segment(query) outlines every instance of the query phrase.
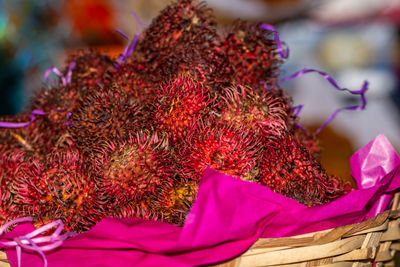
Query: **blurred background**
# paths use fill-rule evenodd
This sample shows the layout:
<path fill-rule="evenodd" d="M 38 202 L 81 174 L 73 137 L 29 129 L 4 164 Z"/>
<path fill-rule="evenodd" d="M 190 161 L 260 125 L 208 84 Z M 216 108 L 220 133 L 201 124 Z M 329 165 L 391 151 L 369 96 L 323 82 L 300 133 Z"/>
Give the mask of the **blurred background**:
<path fill-rule="evenodd" d="M 282 78 L 304 68 L 316 69 L 329 73 L 340 86 L 353 90 L 360 89 L 364 80 L 369 80 L 370 86 L 366 95 L 368 103 L 364 111 L 343 111 L 319 135 L 323 148 L 322 161 L 329 172 L 345 177 L 349 175 L 348 158 L 358 149 L 380 133 L 384 133 L 396 148 L 400 149 L 400 0 L 208 0 L 208 6 L 213 7 L 221 32 L 237 19 L 273 24 L 280 32 L 281 39 L 290 50 L 289 59 L 283 64 Z M 144 24 L 149 24 L 161 9 L 171 2 L 162 0 L 0 0 L 0 115 L 19 113 L 35 90 L 43 86 L 43 72 L 51 66 L 63 67 L 67 56 L 74 50 L 90 48 L 106 52 L 114 56 L 122 52 L 126 42 L 115 30 L 119 29 L 130 36 L 143 29 L 132 14 L 133 10 Z M 346 106 L 360 104 L 359 97 L 337 91 L 322 77 L 314 72 L 281 84 L 293 95 L 294 105 L 305 105 L 301 113 L 301 124 L 311 131 L 318 128 L 334 110 Z"/>

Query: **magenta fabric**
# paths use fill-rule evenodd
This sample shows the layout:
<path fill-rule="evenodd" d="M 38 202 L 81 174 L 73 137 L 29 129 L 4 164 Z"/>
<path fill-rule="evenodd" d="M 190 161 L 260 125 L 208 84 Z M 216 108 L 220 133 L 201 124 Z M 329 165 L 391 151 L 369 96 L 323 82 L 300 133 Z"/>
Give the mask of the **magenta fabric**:
<path fill-rule="evenodd" d="M 395 190 L 400 188 L 400 159 L 396 152 L 384 136 L 380 135 L 367 145 L 354 154 L 350 161 L 353 175 L 357 182 L 358 188 L 346 195 L 328 204 L 309 208 L 281 195 L 275 193 L 263 186 L 224 175 L 212 169 L 207 169 L 201 182 L 197 198 L 184 226 L 180 227 L 161 222 L 132 219 L 104 219 L 91 230 L 66 240 L 62 246 L 51 252 L 45 252 L 50 267 L 65 266 L 192 266 L 212 263 L 232 258 L 245 251 L 260 237 L 278 237 L 295 235 L 339 226 L 362 221 L 385 209 L 390 200 L 388 199 L 376 206 L 382 196 L 390 198 Z M 39 254 L 22 251 L 22 266 L 43 266 L 43 261 Z M 3 239 L 27 233 L 33 229 L 31 224 L 26 223 L 18 226 L 11 232 L 3 236 Z M 15 248 L 7 248 L 6 253 L 13 267 L 18 265 Z"/>
<path fill-rule="evenodd" d="M 400 164 L 400 158 L 394 149 L 386 149 L 392 147 L 389 141 L 385 136 L 381 134 L 362 149 L 351 157 L 350 162 L 351 166 L 360 166 L 356 168 L 352 168 L 351 173 L 357 185 L 357 188 L 362 189 L 373 187 L 391 170 Z M 369 211 L 366 216 L 367 219 L 372 217 L 386 209 L 386 208 L 390 203 L 393 197 L 389 194 L 383 194 Z"/>

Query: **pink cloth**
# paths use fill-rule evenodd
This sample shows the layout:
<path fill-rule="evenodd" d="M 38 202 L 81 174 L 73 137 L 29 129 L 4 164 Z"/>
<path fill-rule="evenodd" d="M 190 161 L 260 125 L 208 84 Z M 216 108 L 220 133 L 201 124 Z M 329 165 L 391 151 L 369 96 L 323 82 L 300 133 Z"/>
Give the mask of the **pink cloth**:
<path fill-rule="evenodd" d="M 400 188 L 400 158 L 384 136 L 380 135 L 367 145 L 354 154 L 350 161 L 352 172 L 358 186 L 356 190 L 328 204 L 309 208 L 302 205 L 291 199 L 275 193 L 263 186 L 230 177 L 207 168 L 200 186 L 197 198 L 183 228 L 160 222 L 138 220 L 134 219 L 104 219 L 91 230 L 66 240 L 62 246 L 51 252 L 45 252 L 50 267 L 61 266 L 190 266 L 213 263 L 232 258 L 247 250 L 259 237 L 277 237 L 288 236 L 326 229 L 362 221 L 384 210 L 391 199 L 386 199 L 382 202 L 381 197 L 389 198 L 396 189 Z M 43 266 L 43 261 L 38 254 L 22 251 L 22 266 Z M 21 224 L 2 238 L 11 238 L 33 230 L 32 224 Z M 5 249 L 12 266 L 17 266 L 16 253 L 14 249 Z"/>

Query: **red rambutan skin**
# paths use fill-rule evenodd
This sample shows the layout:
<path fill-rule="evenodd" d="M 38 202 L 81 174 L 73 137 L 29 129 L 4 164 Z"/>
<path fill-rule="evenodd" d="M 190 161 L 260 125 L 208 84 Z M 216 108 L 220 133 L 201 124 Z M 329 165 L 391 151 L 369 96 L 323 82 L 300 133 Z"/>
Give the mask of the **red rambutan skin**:
<path fill-rule="evenodd" d="M 164 190 L 158 194 L 152 203 L 152 207 L 157 219 L 163 221 L 181 226 L 184 224 L 185 219 L 191 208 L 196 198 L 197 193 L 199 184 L 195 181 L 188 181 L 183 183 L 182 182 L 176 183 L 170 188 L 168 190 Z"/>
<path fill-rule="evenodd" d="M 13 192 L 13 188 L 16 180 L 23 175 L 28 174 L 33 175 L 32 169 L 29 164 L 31 161 L 27 153 L 26 153 L 21 150 L 16 149 L 11 152 L 5 153 L 0 153 L 0 225 L 2 225 L 8 221 L 20 216 L 24 216 L 24 213 L 22 209 L 14 203 L 15 193 Z"/>
<path fill-rule="evenodd" d="M 288 113 L 290 112 L 290 106 L 288 102 L 288 99 L 275 90 L 263 90 L 258 93 L 251 88 L 238 85 L 223 89 L 223 93 L 218 102 L 218 112 L 213 114 L 217 119 L 223 122 L 232 124 L 236 127 L 246 128 L 254 134 L 260 133 L 264 138 L 273 138 L 281 136 L 285 134 L 287 130 Z"/>
<path fill-rule="evenodd" d="M 7 153 L 17 150 L 21 150 L 25 152 L 34 154 L 38 156 L 47 153 L 47 151 L 53 147 L 57 139 L 62 133 L 57 125 L 49 125 L 50 120 L 41 116 L 36 116 L 34 122 L 25 127 L 17 128 L 0 128 L 0 152 Z M 0 121 L 16 123 L 25 123 L 30 121 L 30 114 L 25 113 L 21 113 L 13 116 L 5 116 L 0 119 Z M 48 128 L 44 127 L 48 124 Z"/>
<path fill-rule="evenodd" d="M 137 100 L 138 103 L 142 103 L 143 106 L 150 103 L 154 102 L 155 94 L 154 90 L 159 84 L 159 78 L 155 78 L 150 74 L 143 70 L 144 66 L 143 64 L 138 64 L 135 62 L 131 63 L 127 63 L 121 64 L 117 70 L 112 73 L 112 79 L 110 80 L 110 84 L 115 84 L 119 87 L 124 90 L 129 97 Z"/>
<path fill-rule="evenodd" d="M 134 59 L 137 63 L 145 66 L 142 70 L 151 75 L 160 83 L 166 77 L 182 73 L 188 75 L 201 82 L 206 82 L 210 85 L 220 81 L 221 77 L 218 75 L 226 62 L 223 54 L 215 51 L 219 41 L 215 26 L 215 20 L 210 9 L 206 8 L 203 4 L 196 1 L 190 1 L 184 0 L 172 4 L 165 8 L 153 21 L 140 37 L 135 50 Z"/>
<path fill-rule="evenodd" d="M 52 111 L 57 111 L 61 113 L 67 113 L 71 111 L 76 105 L 76 100 L 78 96 L 82 94 L 84 90 L 79 90 L 81 89 L 70 85 L 64 86 L 59 85 L 55 86 L 48 85 L 47 88 L 42 88 L 33 94 L 28 110 L 35 110 L 33 109 L 41 110 L 48 113 Z"/>
<path fill-rule="evenodd" d="M 204 3 L 198 3 L 198 1 L 186 0 L 182 0 L 171 4 L 164 8 L 144 32 L 137 44 L 135 52 L 142 53 L 151 57 L 160 53 L 171 54 L 170 52 L 178 49 L 173 45 L 185 45 L 189 46 L 193 40 L 201 44 L 214 42 L 214 38 L 209 38 L 216 36 L 215 26 L 217 26 L 211 9 L 205 7 Z"/>
<path fill-rule="evenodd" d="M 27 139 L 24 132 L 22 128 L 0 128 L 0 151 L 1 155 L 5 155 L 10 152 L 18 150 L 33 151 L 34 149 L 30 143 L 25 139 Z M 30 121 L 29 114 L 18 114 L 13 116 L 1 116 L 0 121 L 5 122 L 21 123 Z"/>
<path fill-rule="evenodd" d="M 98 83 L 103 84 L 110 80 L 112 77 L 111 73 L 116 70 L 116 66 L 115 62 L 106 55 L 91 51 L 80 51 L 75 55 L 71 55 L 68 60 L 66 66 L 68 66 L 70 62 L 74 61 L 76 65 L 72 71 L 72 77 L 70 86 L 81 90 L 85 88 L 89 88 L 98 87 Z M 64 69 L 64 75 L 67 73 L 68 69 Z"/>
<path fill-rule="evenodd" d="M 53 110 L 57 110 L 59 112 L 64 112 L 66 114 L 74 109 L 77 103 L 76 102 L 85 91 L 90 88 L 98 88 L 101 84 L 109 82 L 115 69 L 115 63 L 108 56 L 88 51 L 84 52 L 82 51 L 77 54 L 70 56 L 67 65 L 74 60 L 75 66 L 72 70 L 71 82 L 64 85 L 61 84 L 61 79 L 60 77 L 54 85 L 48 84 L 47 88 L 43 88 L 33 95 L 31 102 L 29 106 L 29 110 L 38 109 L 49 113 Z M 61 72 L 66 76 L 69 70 L 68 67 Z"/>
<path fill-rule="evenodd" d="M 257 162 L 261 153 L 262 146 L 259 138 L 251 134 L 245 129 L 236 128 L 231 125 L 224 125 L 216 123 L 208 125 L 200 124 L 185 144 L 185 147 L 179 152 L 181 157 L 182 171 L 183 176 L 189 179 L 199 181 L 207 167 L 209 167 L 231 176 L 239 177 L 244 180 L 253 181 L 257 174 Z"/>
<path fill-rule="evenodd" d="M 207 87 L 184 75 L 178 75 L 177 77 L 161 85 L 157 93 L 157 98 L 153 108 L 154 109 L 153 113 L 154 119 L 153 124 L 156 130 L 161 132 L 165 132 L 169 134 L 170 140 L 174 143 L 183 139 L 184 139 L 194 126 L 194 124 L 208 114 L 214 104 L 214 99 L 211 98 L 211 94 Z"/>
<path fill-rule="evenodd" d="M 133 99 L 128 97 L 125 92 L 118 87 L 114 86 L 108 86 L 102 89 L 91 89 L 86 92 L 79 101 L 79 105 L 73 110 L 69 120 L 71 127 L 68 127 L 68 131 L 73 138 L 77 147 L 88 156 L 92 158 L 95 147 L 102 146 L 108 140 L 125 140 L 130 134 L 139 130 L 143 125 L 141 109 L 140 105 Z"/>
<path fill-rule="evenodd" d="M 282 62 L 276 50 L 276 42 L 267 37 L 273 36 L 273 33 L 260 28 L 258 24 L 254 25 L 249 25 L 245 22 L 239 21 L 234 24 L 231 31 L 230 31 L 217 49 L 217 51 L 225 54 L 228 61 L 228 67 L 224 69 L 225 74 L 222 75 L 232 83 L 241 84 L 251 86 L 260 84 L 262 82 L 272 85 L 277 83 L 278 69 Z"/>
<path fill-rule="evenodd" d="M 61 83 L 60 77 L 55 85 L 48 84 L 47 88 L 43 88 L 34 94 L 28 108 L 29 112 L 36 109 L 46 112 L 47 116 L 42 116 L 41 122 L 38 126 L 39 130 L 43 132 L 51 132 L 47 136 L 56 136 L 57 138 L 65 133 L 69 118 L 69 114 L 79 106 L 78 99 L 79 101 L 88 89 L 96 89 L 99 87 L 98 83 L 102 84 L 110 79 L 110 74 L 114 67 L 114 62 L 106 56 L 91 52 L 81 52 L 78 54 L 70 57 L 68 63 L 74 60 L 76 64 L 72 71 L 71 81 L 63 86 Z M 63 71 L 63 75 L 67 76 L 68 68 Z M 52 143 L 54 143 L 54 138 L 51 138 Z"/>
<path fill-rule="evenodd" d="M 152 206 L 150 197 L 146 199 L 144 199 L 136 201 L 132 201 L 124 205 L 112 205 L 111 208 L 108 213 L 110 217 L 119 218 L 134 218 L 146 220 L 159 220 L 156 213 L 152 210 L 151 206 Z"/>
<path fill-rule="evenodd" d="M 100 183 L 99 187 L 104 196 L 108 197 L 113 205 L 124 205 L 131 202 L 136 202 L 155 194 L 158 189 L 165 189 L 169 188 L 174 179 L 175 173 L 172 168 L 174 164 L 168 147 L 168 143 L 166 137 L 161 137 L 156 133 L 151 133 L 141 131 L 124 142 L 109 142 L 107 147 L 104 147 L 100 152 L 101 156 L 96 160 L 96 164 L 98 171 L 101 175 Z"/>
<path fill-rule="evenodd" d="M 41 161 L 34 161 L 30 166 L 32 169 L 31 173 L 22 174 L 18 176 L 13 187 L 13 191 L 16 195 L 15 200 L 16 205 L 20 206 L 32 216 L 39 218 L 39 220 L 44 220 L 49 217 L 52 220 L 61 219 L 66 225 L 66 230 L 79 232 L 84 231 L 89 229 L 104 217 L 102 205 L 102 201 L 96 191 L 94 184 L 92 169 L 84 158 L 75 151 L 67 151 L 55 150 L 45 162 Z"/>
<path fill-rule="evenodd" d="M 297 142 L 301 144 L 309 151 L 313 158 L 320 160 L 322 148 L 321 148 L 319 140 L 316 135 L 310 134 L 302 129 L 298 128 L 294 128 L 292 131 Z"/>
<path fill-rule="evenodd" d="M 265 145 L 265 150 L 260 165 L 260 183 L 270 188 L 274 191 L 294 199 L 303 204 L 309 206 L 326 203 L 339 197 L 347 193 L 351 188 L 349 183 L 343 183 L 339 178 L 327 175 L 325 171 L 317 160 L 313 158 L 310 152 L 296 140 L 294 136 L 288 135 Z"/>

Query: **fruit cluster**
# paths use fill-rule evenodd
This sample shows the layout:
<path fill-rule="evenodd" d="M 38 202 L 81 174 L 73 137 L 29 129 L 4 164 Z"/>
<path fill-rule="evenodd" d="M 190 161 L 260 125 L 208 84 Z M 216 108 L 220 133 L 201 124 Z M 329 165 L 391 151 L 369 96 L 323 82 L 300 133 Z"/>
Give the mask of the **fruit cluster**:
<path fill-rule="evenodd" d="M 292 110 L 291 99 L 278 83 L 281 60 L 272 32 L 238 21 L 226 34 L 218 34 L 211 10 L 196 1 L 181 0 L 165 8 L 140 35 L 133 53 L 122 61 L 89 50 L 70 57 L 67 67 L 72 61 L 76 64 L 67 83 L 60 80 L 39 91 L 24 112 L 15 116 L 3 117 L 0 121 L 29 122 L 31 110 L 41 110 L 47 115 L 39 116 L 29 125 L 19 128 L 0 128 L 0 224 L 15 217 L 33 216 L 39 225 L 55 219 L 62 219 L 69 230 L 80 232 L 89 229 L 104 217 L 134 217 L 159 220 L 182 225 L 195 197 L 203 172 L 210 167 L 228 175 L 267 186 L 276 192 L 292 198 L 308 206 L 322 204 L 341 196 L 351 189 L 337 177 L 327 175 L 319 162 L 317 141 L 303 133 L 296 125 L 296 116 Z M 69 71 L 66 67 L 61 73 L 67 76 Z"/>

